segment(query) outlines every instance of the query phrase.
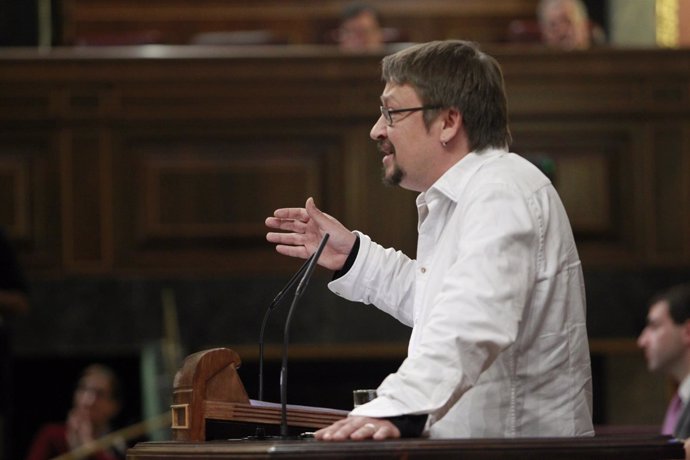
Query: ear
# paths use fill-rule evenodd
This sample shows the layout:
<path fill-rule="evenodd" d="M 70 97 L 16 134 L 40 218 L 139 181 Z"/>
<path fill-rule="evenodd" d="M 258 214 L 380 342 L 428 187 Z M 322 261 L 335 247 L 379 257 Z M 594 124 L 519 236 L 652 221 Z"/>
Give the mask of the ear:
<path fill-rule="evenodd" d="M 441 118 L 442 126 L 441 124 L 440 142 L 445 145 L 453 140 L 459 134 L 461 129 L 463 129 L 463 117 L 457 108 L 449 108 Z"/>

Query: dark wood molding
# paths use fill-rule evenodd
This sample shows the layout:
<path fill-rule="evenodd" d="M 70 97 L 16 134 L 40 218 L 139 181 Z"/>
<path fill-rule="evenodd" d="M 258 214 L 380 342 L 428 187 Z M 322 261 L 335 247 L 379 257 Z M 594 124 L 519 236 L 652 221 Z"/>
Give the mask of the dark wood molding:
<path fill-rule="evenodd" d="M 301 205 L 309 195 L 348 226 L 369 232 L 376 240 L 414 254 L 416 217 L 412 193 L 381 186 L 379 176 L 380 162 L 368 132 L 377 115 L 380 55 L 343 56 L 331 47 L 307 46 L 197 47 L 171 46 L 103 48 L 58 48 L 45 53 L 26 49 L 0 49 L 0 136 L 7 147 L 0 155 L 5 187 L 3 221 L 18 244 L 28 272 L 52 274 L 178 274 L 285 273 L 293 268 L 292 262 L 278 256 L 263 238 L 263 218 L 278 206 Z M 529 157 L 543 157 L 553 165 L 554 180 L 567 208 L 585 267 L 681 267 L 690 263 L 690 88 L 688 73 L 690 54 L 687 50 L 627 50 L 599 49 L 584 53 L 559 53 L 536 48 L 488 47 L 504 68 L 515 151 Z"/>

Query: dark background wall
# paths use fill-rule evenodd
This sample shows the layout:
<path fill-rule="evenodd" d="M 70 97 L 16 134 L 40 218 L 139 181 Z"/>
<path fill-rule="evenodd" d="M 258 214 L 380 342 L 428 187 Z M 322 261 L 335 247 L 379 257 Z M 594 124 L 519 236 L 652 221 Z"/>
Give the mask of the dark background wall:
<path fill-rule="evenodd" d="M 300 205 L 308 195 L 350 227 L 364 230 L 380 242 L 414 254 L 416 219 L 413 194 L 380 186 L 380 160 L 367 134 L 378 112 L 380 55 L 343 56 L 330 48 L 159 47 L 0 50 L 0 221 L 8 229 L 30 283 L 31 313 L 13 321 L 15 356 L 15 451 L 20 454 L 41 422 L 63 419 L 79 370 L 90 361 L 112 364 L 125 380 L 128 405 L 119 422 L 124 424 L 141 419 L 144 415 L 142 357 L 146 348 L 164 338 L 162 292 L 173 292 L 184 353 L 225 345 L 239 351 L 244 361 L 240 374 L 251 397 L 256 395 L 257 339 L 262 311 L 299 264 L 276 255 L 264 239 L 263 219 L 277 206 Z M 644 322 L 648 300 L 657 290 L 690 278 L 690 110 L 687 50 L 598 50 L 563 55 L 531 46 L 503 46 L 512 19 L 532 20 L 536 0 L 465 2 L 378 1 L 391 25 L 408 31 L 410 40 L 455 37 L 478 39 L 502 64 L 506 77 L 515 152 L 548 162 L 572 222 L 585 270 L 595 391 L 595 422 L 659 424 L 668 394 L 667 382 L 647 373 L 634 341 Z M 348 408 L 353 388 L 375 386 L 404 359 L 409 331 L 375 309 L 342 301 L 325 289 L 330 274 L 319 269 L 293 319 L 289 399 L 293 403 Z M 171 44 L 187 43 L 193 33 L 218 27 L 249 28 L 269 24 L 284 32 L 290 44 L 321 42 L 323 31 L 333 26 L 343 1 L 293 2 L 300 15 L 278 21 L 286 1 L 259 0 L 263 17 L 251 16 L 244 1 L 226 1 L 211 22 L 199 6 L 186 1 L 72 0 L 54 6 L 56 44 L 133 44 L 151 40 Z M 0 6 L 2 44 L 34 44 L 31 3 L 6 0 Z M 267 399 L 277 400 L 277 380 L 285 305 L 271 319 L 268 329 Z M 589 2 L 595 19 L 606 16 L 600 2 Z M 159 21 L 162 16 L 182 18 L 172 24 Z M 122 12 L 139 7 L 137 18 Z"/>
<path fill-rule="evenodd" d="M 363 229 L 380 242 L 414 254 L 416 221 L 414 194 L 380 185 L 380 159 L 366 134 L 377 112 L 380 55 L 342 56 L 331 49 L 156 48 L 162 55 L 145 56 L 139 48 L 56 49 L 47 54 L 24 50 L 0 51 L 0 138 L 3 146 L 0 156 L 0 213 L 31 285 L 31 313 L 14 321 L 16 405 L 46 408 L 40 412 L 22 411 L 17 414 L 17 450 L 21 450 L 41 422 L 63 417 L 79 367 L 92 359 L 114 364 L 125 376 L 131 398 L 123 422 L 144 416 L 141 365 L 145 347 L 164 338 L 162 291 L 173 292 L 185 353 L 221 345 L 239 350 L 245 364 L 241 373 L 250 395 L 255 395 L 256 344 L 262 311 L 300 263 L 278 255 L 265 240 L 263 219 L 279 206 L 300 204 L 308 195 L 351 228 Z M 515 151 L 547 163 L 570 216 L 584 266 L 588 297 L 588 320 L 594 372 L 597 423 L 659 423 L 668 396 L 664 380 L 648 375 L 634 340 L 643 325 L 647 301 L 654 292 L 690 276 L 690 161 L 687 126 L 690 116 L 685 51 L 603 50 L 567 55 L 538 49 L 493 48 L 505 70 Z M 352 388 L 374 385 L 403 360 L 409 331 L 372 308 L 346 303 L 330 294 L 325 286 L 331 274 L 318 270 L 292 326 L 294 377 L 289 396 L 294 403 L 348 407 Z M 271 346 L 269 387 L 274 392 L 284 307 L 269 323 L 266 342 Z M 48 378 L 57 391 L 39 390 Z M 625 401 L 646 401 L 633 407 Z"/>
<path fill-rule="evenodd" d="M 0 0 L 0 46 L 34 46 L 38 45 L 39 28 L 38 23 L 38 1 L 16 0 Z M 62 3 L 57 0 L 51 0 L 51 21 L 50 25 L 51 31 L 51 43 L 59 44 L 62 33 Z"/>
<path fill-rule="evenodd" d="M 139 279 L 97 280 L 80 278 L 33 283 L 31 299 L 34 309 L 30 316 L 15 322 L 15 343 L 18 354 L 15 363 L 15 400 L 22 406 L 26 403 L 42 408 L 40 417 L 33 411 L 18 411 L 15 420 L 17 450 L 22 450 L 41 420 L 61 420 L 69 406 L 69 399 L 59 395 L 70 395 L 80 369 L 90 362 L 104 362 L 114 367 L 123 379 L 126 392 L 126 409 L 118 420 L 122 424 L 138 422 L 142 413 L 140 365 L 142 346 L 158 342 L 164 336 L 161 293 L 165 288 L 174 292 L 179 321 L 181 342 L 186 354 L 222 345 L 242 351 L 244 362 L 239 372 L 249 396 L 256 399 L 258 392 L 258 367 L 256 352 L 261 319 L 267 306 L 286 281 L 280 278 L 232 278 L 194 280 L 186 279 L 144 280 Z M 386 375 L 395 371 L 403 358 L 409 329 L 374 308 L 343 301 L 325 288 L 328 277 L 321 272 L 313 281 L 293 317 L 290 335 L 294 350 L 290 364 L 289 403 L 348 409 L 351 405 L 351 390 L 357 388 L 375 388 Z M 690 280 L 690 269 L 666 270 L 587 270 L 586 277 L 588 300 L 588 333 L 593 340 L 615 337 L 637 337 L 644 323 L 648 298 L 671 284 Z M 282 342 L 283 327 L 290 299 L 270 316 L 264 340 L 270 349 L 265 369 L 265 400 L 280 401 L 279 382 L 280 359 L 276 354 Z M 616 357 L 595 349 L 592 355 L 595 393 L 595 423 L 604 423 L 614 419 L 604 399 L 614 397 L 605 381 L 610 371 L 607 361 Z M 351 343 L 354 350 L 348 354 L 323 356 L 315 350 Z M 44 391 L 48 380 L 51 391 Z M 390 343 L 399 345 L 391 350 Z"/>

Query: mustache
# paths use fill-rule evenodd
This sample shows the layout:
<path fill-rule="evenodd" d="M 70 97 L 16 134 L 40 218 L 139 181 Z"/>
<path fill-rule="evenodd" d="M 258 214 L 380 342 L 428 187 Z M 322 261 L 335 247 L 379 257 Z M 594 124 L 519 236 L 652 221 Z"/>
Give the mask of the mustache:
<path fill-rule="evenodd" d="M 385 154 L 395 154 L 395 149 L 391 142 L 387 140 L 380 140 L 378 141 L 377 142 L 377 148 L 380 153 Z"/>

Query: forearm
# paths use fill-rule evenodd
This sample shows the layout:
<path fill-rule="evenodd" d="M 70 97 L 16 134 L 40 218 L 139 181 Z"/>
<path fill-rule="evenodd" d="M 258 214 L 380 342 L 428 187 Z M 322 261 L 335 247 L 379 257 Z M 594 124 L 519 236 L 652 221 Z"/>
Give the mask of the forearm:
<path fill-rule="evenodd" d="M 371 240 L 368 236 L 357 232 L 360 244 L 355 260 L 350 269 L 346 273 L 338 272 L 340 276 L 329 284 L 329 288 L 338 295 L 349 300 L 369 304 L 373 304 L 383 311 L 391 315 L 407 326 L 412 326 L 412 309 L 414 293 L 414 270 L 415 262 L 402 253 L 389 248 L 384 248 Z"/>

